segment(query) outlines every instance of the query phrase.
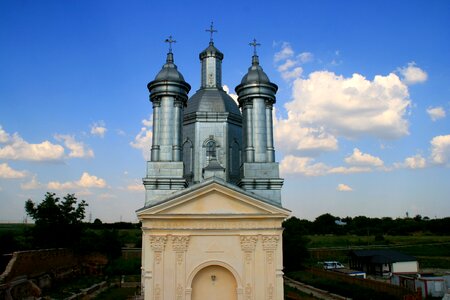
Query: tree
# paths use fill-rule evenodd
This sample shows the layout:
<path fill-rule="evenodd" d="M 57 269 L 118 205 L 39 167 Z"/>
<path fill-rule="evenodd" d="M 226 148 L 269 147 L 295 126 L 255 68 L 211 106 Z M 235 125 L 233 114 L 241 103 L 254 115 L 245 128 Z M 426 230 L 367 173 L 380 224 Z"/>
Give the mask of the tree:
<path fill-rule="evenodd" d="M 285 271 L 286 272 L 296 271 L 302 269 L 304 264 L 309 257 L 309 253 L 306 246 L 309 241 L 304 235 L 306 231 L 304 227 L 306 222 L 295 217 L 291 217 L 283 222 L 284 231 L 283 232 L 283 263 Z"/>
<path fill-rule="evenodd" d="M 339 231 L 339 227 L 338 226 L 335 222 L 337 218 L 328 213 L 321 215 L 317 217 L 313 223 L 313 225 L 315 233 L 320 234 L 334 234 L 338 232 Z"/>
<path fill-rule="evenodd" d="M 40 248 L 67 247 L 74 247 L 80 240 L 83 228 L 82 221 L 85 216 L 85 208 L 88 204 L 83 200 L 77 204 L 77 199 L 74 194 L 67 194 L 62 201 L 53 193 L 47 192 L 44 199 L 41 203 L 36 204 L 30 199 L 26 201 L 25 206 L 26 213 L 36 222 L 32 232 L 35 245 Z"/>

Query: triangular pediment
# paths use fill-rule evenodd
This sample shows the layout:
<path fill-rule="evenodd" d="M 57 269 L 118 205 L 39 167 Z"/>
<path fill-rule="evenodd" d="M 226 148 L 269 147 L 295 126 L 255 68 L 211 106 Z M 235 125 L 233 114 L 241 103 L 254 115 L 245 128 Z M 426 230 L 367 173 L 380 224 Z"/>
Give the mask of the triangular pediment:
<path fill-rule="evenodd" d="M 238 188 L 232 188 L 220 182 L 213 180 L 207 184 L 200 185 L 196 188 L 195 186 L 186 191 L 181 191 L 172 195 L 166 200 L 152 206 L 148 208 L 144 208 L 138 211 L 138 215 L 141 216 L 148 214 L 153 215 L 244 215 L 289 215 L 289 211 L 273 204 L 263 201 L 248 193 Z"/>

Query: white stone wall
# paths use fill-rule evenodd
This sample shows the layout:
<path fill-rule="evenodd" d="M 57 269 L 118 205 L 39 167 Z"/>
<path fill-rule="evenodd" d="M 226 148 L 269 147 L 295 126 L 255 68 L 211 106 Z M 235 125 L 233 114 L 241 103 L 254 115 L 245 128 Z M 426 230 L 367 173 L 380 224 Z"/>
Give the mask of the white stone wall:
<path fill-rule="evenodd" d="M 215 265 L 224 267 L 234 275 L 237 285 L 237 299 L 283 299 L 281 230 L 235 230 L 189 230 L 171 231 L 169 235 L 165 230 L 157 231 L 144 231 L 144 240 L 143 247 L 145 247 L 144 264 L 144 289 L 145 299 L 191 299 L 192 289 L 192 280 L 199 271 L 206 267 Z"/>

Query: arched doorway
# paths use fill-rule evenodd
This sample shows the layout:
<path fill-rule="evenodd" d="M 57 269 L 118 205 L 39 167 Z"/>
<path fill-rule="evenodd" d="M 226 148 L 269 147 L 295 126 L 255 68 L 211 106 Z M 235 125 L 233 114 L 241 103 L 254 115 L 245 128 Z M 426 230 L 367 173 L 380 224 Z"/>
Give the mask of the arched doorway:
<path fill-rule="evenodd" d="M 222 266 L 214 265 L 210 265 L 200 270 L 195 276 L 192 282 L 192 300 L 237 300 L 237 283 L 235 278 L 231 272 Z"/>

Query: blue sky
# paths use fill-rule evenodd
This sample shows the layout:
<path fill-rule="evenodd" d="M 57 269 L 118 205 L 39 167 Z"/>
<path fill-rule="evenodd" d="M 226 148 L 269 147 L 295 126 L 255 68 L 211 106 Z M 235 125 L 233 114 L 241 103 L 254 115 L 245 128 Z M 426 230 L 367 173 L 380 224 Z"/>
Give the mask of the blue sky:
<path fill-rule="evenodd" d="M 0 1 L 0 221 L 21 221 L 25 217 L 24 204 L 27 199 L 41 200 L 47 190 L 62 196 L 71 192 L 88 202 L 88 218 L 106 221 L 136 221 L 135 210 L 143 206 L 144 200 L 141 178 L 145 176 L 145 156 L 149 151 L 151 136 L 151 108 L 146 87 L 163 65 L 168 47 L 163 41 L 171 34 L 178 41 L 174 46 L 175 63 L 192 87 L 190 96 L 199 88 L 200 66 L 198 55 L 209 43 L 209 35 L 205 30 L 213 19 L 217 31 L 214 44 L 224 53 L 223 82 L 232 93 L 251 63 L 252 48 L 247 44 L 255 38 L 263 45 L 258 50 L 261 65 L 278 87 L 275 121 L 275 145 L 284 181 L 282 203 L 298 217 L 312 219 L 326 212 L 343 217 L 356 215 L 402 217 L 406 214 L 434 217 L 450 216 L 450 1 L 274 1 L 261 2 L 233 1 L 222 2 L 156 1 Z"/>

